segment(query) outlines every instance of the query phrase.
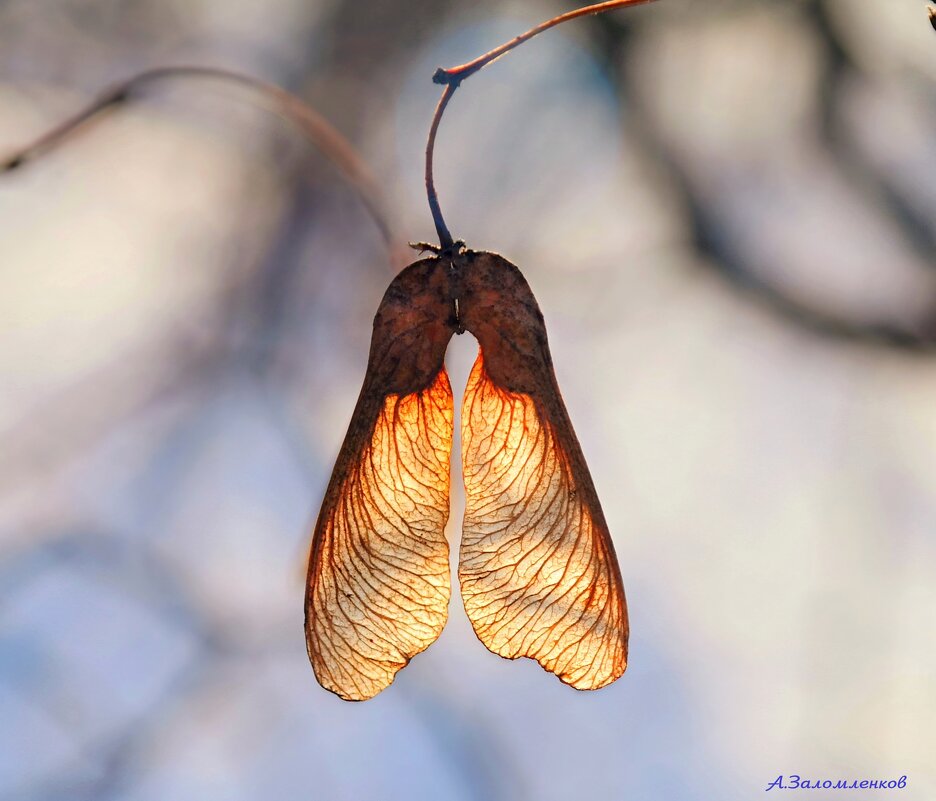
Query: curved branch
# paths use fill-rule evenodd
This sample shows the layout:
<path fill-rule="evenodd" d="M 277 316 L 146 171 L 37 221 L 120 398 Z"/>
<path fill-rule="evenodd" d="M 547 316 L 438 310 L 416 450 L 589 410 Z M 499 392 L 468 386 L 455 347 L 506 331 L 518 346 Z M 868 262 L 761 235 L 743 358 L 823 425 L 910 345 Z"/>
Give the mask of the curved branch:
<path fill-rule="evenodd" d="M 440 84 L 458 84 L 510 51 L 543 32 L 561 24 L 585 16 L 595 15 L 629 6 L 649 4 L 655 0 L 608 0 L 608 1 L 580 8 L 555 17 L 533 28 L 471 61 L 456 67 L 448 68 L 439 68 L 433 76 L 433 82 Z"/>
<path fill-rule="evenodd" d="M 433 168 L 434 145 L 441 119 L 454 92 L 462 82 L 508 52 L 543 32 L 561 24 L 585 16 L 594 15 L 630 6 L 647 4 L 655 0 L 611 0 L 580 8 L 555 17 L 533 28 L 471 61 L 456 67 L 437 69 L 433 76 L 434 83 L 446 85 L 433 117 L 427 142 L 425 178 L 428 201 L 440 242 L 440 249 L 444 251 L 451 250 L 454 244 L 440 208 L 434 183 Z"/>
<path fill-rule="evenodd" d="M 427 142 L 426 153 L 426 165 L 425 178 L 428 202 L 442 250 L 449 250 L 453 245 L 453 240 L 442 215 L 434 183 L 433 168 L 434 145 L 439 125 L 444 111 L 456 88 L 457 84 L 449 84 L 445 88 L 434 113 Z"/>
<path fill-rule="evenodd" d="M 354 188 L 375 223 L 392 254 L 397 254 L 396 244 L 380 189 L 370 170 L 350 143 L 326 119 L 300 98 L 278 86 L 250 76 L 220 68 L 184 65 L 158 68 L 141 73 L 118 84 L 105 92 L 89 106 L 58 125 L 0 163 L 0 174 L 14 170 L 35 159 L 59 144 L 73 132 L 94 118 L 124 103 L 145 85 L 175 78 L 206 78 L 237 84 L 259 92 L 265 99 L 273 101 L 275 112 L 297 125 L 305 136 L 325 154 Z"/>

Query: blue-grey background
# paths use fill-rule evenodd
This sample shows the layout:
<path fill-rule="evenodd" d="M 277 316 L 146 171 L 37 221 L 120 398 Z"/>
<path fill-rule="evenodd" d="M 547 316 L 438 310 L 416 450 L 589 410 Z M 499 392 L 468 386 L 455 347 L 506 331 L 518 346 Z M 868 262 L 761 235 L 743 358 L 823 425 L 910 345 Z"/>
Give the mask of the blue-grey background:
<path fill-rule="evenodd" d="M 363 376 L 372 315 L 393 272 L 374 227 L 352 191 L 299 134 L 240 90 L 195 81 L 168 86 L 90 126 L 46 159 L 0 179 L 0 799 L 67 801 L 266 800 L 749 801 L 781 774 L 821 780 L 908 779 L 907 789 L 869 793 L 917 801 L 936 799 L 936 177 L 936 38 L 920 3 L 891 0 L 666 0 L 553 30 L 475 76 L 459 90 L 443 123 L 437 150 L 438 188 L 451 230 L 475 248 L 497 250 L 523 268 L 546 315 L 558 377 L 614 534 L 632 615 L 631 665 L 622 680 L 596 693 L 576 693 L 529 661 L 501 661 L 475 640 L 456 593 L 443 636 L 374 701 L 347 705 L 316 685 L 301 636 L 303 581 L 310 529 Z M 287 86 L 318 108 L 350 138 L 378 175 L 404 239 L 433 238 L 421 182 L 426 130 L 440 90 L 429 81 L 435 66 L 459 64 L 573 4 L 442 0 L 8 0 L 0 5 L 0 153 L 28 141 L 116 80 L 153 65 L 192 63 L 233 67 Z M 449 367 L 459 396 L 476 349 L 469 335 L 452 341 Z M 456 444 L 451 542 L 457 545 L 462 503 Z M 815 792 L 828 799 L 865 797 L 853 790 Z"/>

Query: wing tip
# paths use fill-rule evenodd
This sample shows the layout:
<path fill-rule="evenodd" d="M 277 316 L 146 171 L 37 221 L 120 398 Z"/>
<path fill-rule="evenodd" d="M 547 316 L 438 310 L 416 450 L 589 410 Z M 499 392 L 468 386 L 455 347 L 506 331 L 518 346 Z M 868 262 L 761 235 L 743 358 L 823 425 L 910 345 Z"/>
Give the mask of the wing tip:
<path fill-rule="evenodd" d="M 474 626 L 472 620 L 472 627 L 476 636 L 481 643 L 489 652 L 502 659 L 512 661 L 527 659 L 537 664 L 546 672 L 554 676 L 563 684 L 581 692 L 585 692 L 599 690 L 610 685 L 623 676 L 629 664 L 626 639 L 624 643 L 623 656 L 618 659 L 611 670 L 603 674 L 600 678 L 586 682 L 571 676 L 569 672 L 561 673 L 554 669 L 549 667 L 546 659 L 532 654 L 522 653 L 509 654 L 499 652 L 486 643 Z"/>
<path fill-rule="evenodd" d="M 366 691 L 348 690 L 332 680 L 330 676 L 320 675 L 315 663 L 311 663 L 316 680 L 322 688 L 346 702 L 360 702 L 369 700 L 377 696 L 392 685 L 400 671 L 408 665 L 412 657 L 409 657 L 391 672 L 388 680 L 375 688 L 372 692 Z"/>
<path fill-rule="evenodd" d="M 577 679 L 567 674 L 559 673 L 552 669 L 535 657 L 527 657 L 537 662 L 543 670 L 555 676 L 563 684 L 581 692 L 588 692 L 600 690 L 616 682 L 626 671 L 628 663 L 626 657 L 622 663 L 614 666 L 613 670 L 595 678 Z"/>
<path fill-rule="evenodd" d="M 612 672 L 594 682 L 586 684 L 577 684 L 574 679 L 568 678 L 558 674 L 555 674 L 560 681 L 578 691 L 585 692 L 600 690 L 612 684 L 622 677 L 626 670 L 628 664 L 626 660 L 618 667 L 617 665 Z M 543 668 L 549 672 L 548 668 Z"/>
<path fill-rule="evenodd" d="M 448 620 L 448 603 L 444 611 L 444 617 L 435 638 L 426 643 L 411 654 L 402 656 L 402 661 L 398 662 L 387 663 L 389 678 L 372 692 L 356 694 L 352 691 L 346 691 L 323 670 L 321 675 L 317 663 L 317 658 L 313 650 L 312 640 L 309 635 L 310 629 L 309 625 L 304 626 L 308 660 L 318 683 L 322 688 L 344 701 L 355 702 L 370 700 L 381 693 L 392 685 L 400 672 L 409 665 L 414 658 L 427 650 L 438 638 Z"/>

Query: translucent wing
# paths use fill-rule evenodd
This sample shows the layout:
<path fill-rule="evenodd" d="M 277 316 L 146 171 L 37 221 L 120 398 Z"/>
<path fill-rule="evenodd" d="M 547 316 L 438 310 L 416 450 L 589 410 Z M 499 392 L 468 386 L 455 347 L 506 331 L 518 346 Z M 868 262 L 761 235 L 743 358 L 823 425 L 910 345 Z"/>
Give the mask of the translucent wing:
<path fill-rule="evenodd" d="M 542 317 L 527 284 L 516 267 L 495 254 L 469 253 L 460 303 L 462 324 L 478 338 L 481 348 L 467 385 L 462 414 L 462 445 L 466 501 L 459 574 L 465 608 L 479 638 L 492 651 L 507 658 L 530 657 L 577 689 L 597 689 L 617 679 L 626 669 L 628 628 L 624 591 L 610 535 L 592 481 L 556 383 Z"/>
<path fill-rule="evenodd" d="M 376 317 L 366 377 L 331 479 L 314 532 L 306 593 L 306 638 L 310 660 L 321 685 L 348 700 L 364 700 L 375 695 L 391 683 L 396 673 L 437 638 L 445 624 L 450 593 L 448 547 L 443 533 L 449 510 L 449 465 L 453 428 L 453 397 L 443 362 L 445 348 L 453 330 L 453 312 L 445 272 L 434 258 L 412 264 L 398 276 L 387 290 Z"/>

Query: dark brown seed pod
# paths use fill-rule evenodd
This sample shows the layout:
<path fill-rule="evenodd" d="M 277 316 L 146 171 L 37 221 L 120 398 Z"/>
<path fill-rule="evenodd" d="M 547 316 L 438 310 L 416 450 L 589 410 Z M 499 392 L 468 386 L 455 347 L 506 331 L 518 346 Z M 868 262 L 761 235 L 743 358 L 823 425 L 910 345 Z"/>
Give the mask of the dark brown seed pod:
<path fill-rule="evenodd" d="M 466 390 L 461 418 L 466 507 L 459 565 L 462 598 L 476 634 L 491 651 L 507 658 L 530 657 L 577 689 L 596 689 L 616 680 L 626 669 L 628 626 L 623 584 L 600 503 L 556 382 L 544 322 L 534 297 L 518 268 L 496 254 L 467 251 L 412 263 L 388 288 L 376 317 L 367 374 L 315 528 L 307 583 L 306 634 L 310 659 L 321 684 L 346 699 L 365 700 L 385 688 L 410 658 L 436 640 L 445 623 L 448 598 L 448 550 L 443 531 L 448 515 L 449 461 L 452 439 L 452 395 L 442 361 L 451 334 L 463 328 L 479 339 L 480 351 Z"/>

